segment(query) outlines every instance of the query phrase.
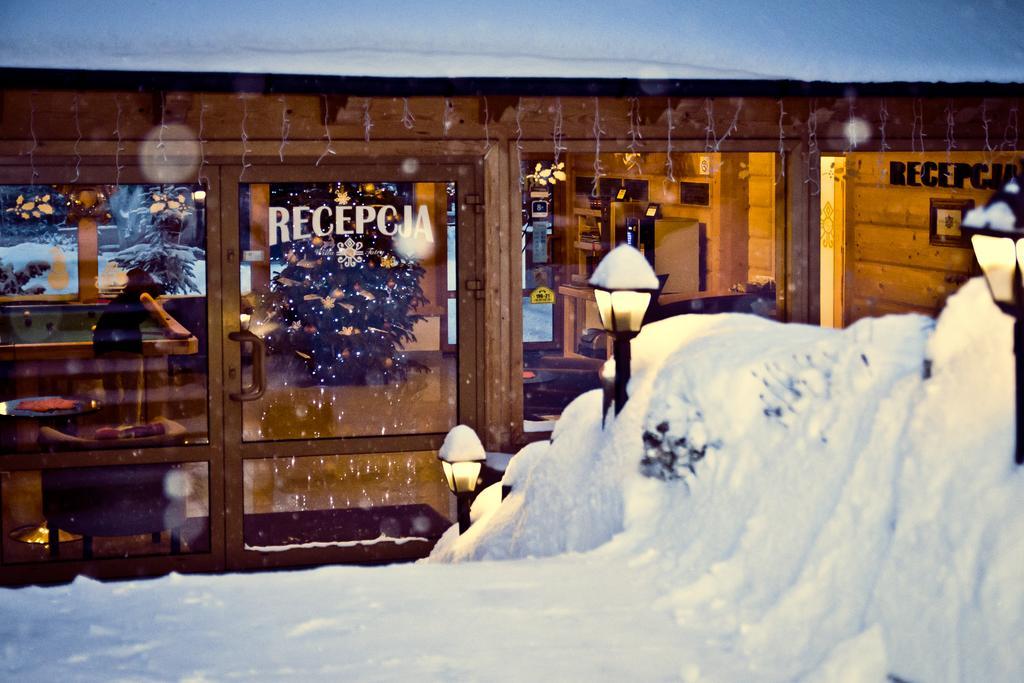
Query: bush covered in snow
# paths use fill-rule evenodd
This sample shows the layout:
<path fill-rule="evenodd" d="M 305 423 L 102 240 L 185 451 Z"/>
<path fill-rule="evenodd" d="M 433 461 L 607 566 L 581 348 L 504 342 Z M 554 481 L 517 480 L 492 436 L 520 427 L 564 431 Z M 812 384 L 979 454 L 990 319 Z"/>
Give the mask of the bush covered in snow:
<path fill-rule="evenodd" d="M 602 431 L 599 391 L 579 397 L 563 414 L 551 443 L 532 444 L 515 457 L 506 479 L 514 487 L 508 498 L 460 537 L 449 531 L 430 557 L 435 562 L 531 557 L 590 550 L 595 562 L 621 562 L 635 580 L 663 586 L 664 598 L 656 607 L 674 612 L 687 665 L 680 676 L 687 681 L 878 680 L 881 675 L 911 681 L 1024 680 L 1024 488 L 1024 472 L 1013 465 L 1013 368 L 1010 319 L 996 311 L 982 280 L 973 280 L 951 299 L 938 322 L 917 315 L 863 320 L 842 331 L 781 324 L 743 315 L 689 316 L 650 325 L 636 341 L 629 402 L 615 421 Z"/>

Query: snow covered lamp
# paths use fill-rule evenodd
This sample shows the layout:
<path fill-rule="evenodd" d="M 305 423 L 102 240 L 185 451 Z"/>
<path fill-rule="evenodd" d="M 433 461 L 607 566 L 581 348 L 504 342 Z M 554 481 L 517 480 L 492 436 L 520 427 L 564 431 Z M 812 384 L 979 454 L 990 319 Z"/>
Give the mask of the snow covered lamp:
<path fill-rule="evenodd" d="M 448 432 L 438 453 L 449 488 L 456 495 L 459 530 L 460 535 L 470 527 L 470 510 L 473 494 L 476 488 L 482 465 L 486 458 L 486 453 L 478 437 L 472 428 L 465 425 L 458 425 Z"/>
<path fill-rule="evenodd" d="M 601 261 L 588 282 L 595 290 L 595 297 L 602 324 L 614 339 L 615 381 L 615 413 L 619 414 L 627 399 L 626 386 L 629 380 L 631 359 L 630 342 L 639 332 L 652 297 L 658 290 L 658 279 L 646 258 L 634 247 L 624 244 L 615 248 Z"/>
<path fill-rule="evenodd" d="M 1008 181 L 990 200 L 985 207 L 973 209 L 966 216 L 962 224 L 962 232 L 969 237 L 995 303 L 1005 313 L 1014 316 L 1014 348 L 1016 372 L 1016 428 L 1015 461 L 1017 465 L 1024 464 L 1024 196 L 1022 190 L 1024 174 Z"/>

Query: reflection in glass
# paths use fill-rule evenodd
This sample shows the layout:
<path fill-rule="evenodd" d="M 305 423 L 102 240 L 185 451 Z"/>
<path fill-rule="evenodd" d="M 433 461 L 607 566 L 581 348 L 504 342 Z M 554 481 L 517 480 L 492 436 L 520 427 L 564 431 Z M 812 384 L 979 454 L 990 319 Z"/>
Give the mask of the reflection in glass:
<path fill-rule="evenodd" d="M 193 462 L 54 469 L 41 471 L 0 472 L 0 496 L 2 500 L 3 562 L 8 563 L 64 559 L 82 559 L 208 552 L 210 547 L 209 504 L 209 477 L 207 463 Z"/>
<path fill-rule="evenodd" d="M 598 369 L 609 356 L 610 341 L 600 322 L 594 292 L 587 282 L 602 257 L 619 244 L 632 244 L 646 257 L 659 278 L 660 288 L 649 306 L 646 322 L 684 314 L 740 312 L 776 318 L 776 155 L 769 153 L 674 153 L 670 161 L 664 152 L 602 154 L 597 166 L 605 170 L 604 176 L 594 179 L 594 155 L 565 154 L 565 184 L 552 186 L 550 177 L 539 174 L 551 166 L 550 160 L 525 161 L 522 198 L 523 357 L 524 430 L 549 432 L 555 419 L 578 394 L 599 386 Z"/>
<path fill-rule="evenodd" d="M 266 348 L 266 383 L 264 397 L 244 403 L 242 423 L 246 441 L 443 432 L 454 425 L 456 398 L 456 358 L 447 319 L 450 283 L 454 273 L 455 183 L 341 182 L 256 184 L 241 187 L 241 313 L 250 315 L 249 329 L 263 340 Z"/>
<path fill-rule="evenodd" d="M 434 452 L 414 452 L 259 459 L 244 460 L 244 541 L 247 549 L 275 552 L 295 547 L 355 546 L 416 540 L 433 543 L 450 525 L 450 498 Z"/>
<path fill-rule="evenodd" d="M 0 451 L 79 450 L 205 443 L 208 434 L 206 408 L 206 265 L 205 204 L 193 194 L 195 187 L 181 185 L 40 185 L 32 186 L 0 186 L 0 408 Z"/>

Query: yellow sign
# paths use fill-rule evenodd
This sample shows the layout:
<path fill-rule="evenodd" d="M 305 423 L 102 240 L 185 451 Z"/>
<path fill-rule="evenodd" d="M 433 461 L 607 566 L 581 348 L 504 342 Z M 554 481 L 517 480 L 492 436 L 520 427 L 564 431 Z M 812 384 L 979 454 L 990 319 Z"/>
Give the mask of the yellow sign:
<path fill-rule="evenodd" d="M 530 295 L 530 300 L 531 304 L 553 304 L 555 301 L 555 292 L 549 288 L 541 286 L 533 290 Z"/>

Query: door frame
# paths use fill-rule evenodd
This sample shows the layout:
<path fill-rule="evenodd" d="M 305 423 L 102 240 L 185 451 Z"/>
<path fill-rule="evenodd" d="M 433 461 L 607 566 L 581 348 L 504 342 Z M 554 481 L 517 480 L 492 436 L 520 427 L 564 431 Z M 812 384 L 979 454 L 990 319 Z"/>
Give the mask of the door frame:
<path fill-rule="evenodd" d="M 483 416 L 480 383 L 484 370 L 484 354 L 477 341 L 483 340 L 483 303 L 480 286 L 483 279 L 483 214 L 478 209 L 484 192 L 481 159 L 457 157 L 420 158 L 415 174 L 402 172 L 402 159 L 335 158 L 320 166 L 255 162 L 250 166 L 220 166 L 221 206 L 221 274 L 222 314 L 219 339 L 223 352 L 222 374 L 225 526 L 225 559 L 228 570 L 345 562 L 387 561 L 426 553 L 430 546 L 425 542 L 369 546 L 302 548 L 270 553 L 245 550 L 243 534 L 244 504 L 244 461 L 249 459 L 282 458 L 325 455 L 351 455 L 439 449 L 445 433 L 365 437 L 329 437 L 281 441 L 245 442 L 242 438 L 242 403 L 228 399 L 228 392 L 239 391 L 242 383 L 241 345 L 228 339 L 228 334 L 239 328 L 240 298 L 239 266 L 240 262 L 239 188 L 241 184 L 300 182 L 455 182 L 457 195 L 457 296 L 458 306 L 457 395 L 456 423 L 477 428 Z"/>

